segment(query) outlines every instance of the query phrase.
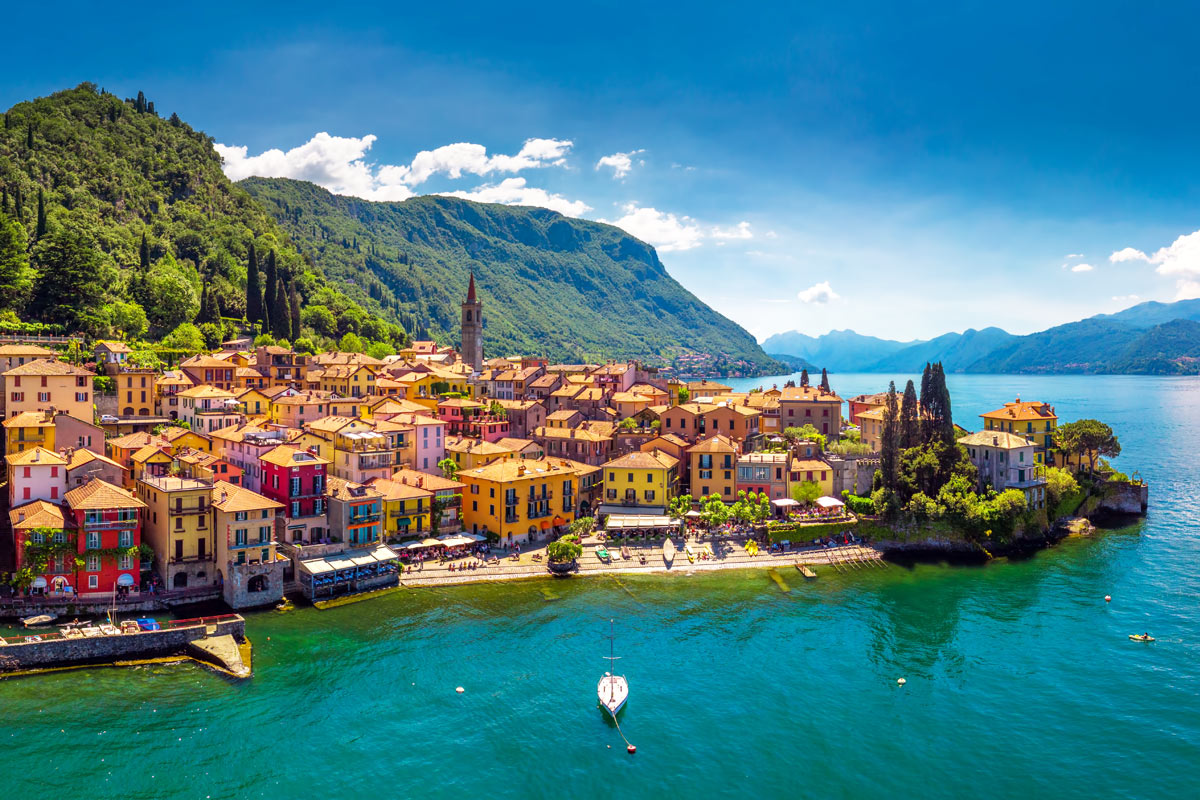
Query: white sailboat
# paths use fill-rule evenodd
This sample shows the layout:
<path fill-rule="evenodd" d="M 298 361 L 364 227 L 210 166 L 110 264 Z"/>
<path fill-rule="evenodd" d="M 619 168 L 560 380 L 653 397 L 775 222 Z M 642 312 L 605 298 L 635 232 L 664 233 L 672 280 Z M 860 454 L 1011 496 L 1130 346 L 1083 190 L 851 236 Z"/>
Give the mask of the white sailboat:
<path fill-rule="evenodd" d="M 597 689 L 599 702 L 614 718 L 624 705 L 628 697 L 629 691 L 627 682 L 624 676 L 613 674 L 614 666 L 613 662 L 619 658 L 613 655 L 613 644 L 615 633 L 610 633 L 610 656 L 604 658 L 610 661 L 610 668 L 599 681 Z M 614 622 L 610 620 L 610 627 Z"/>

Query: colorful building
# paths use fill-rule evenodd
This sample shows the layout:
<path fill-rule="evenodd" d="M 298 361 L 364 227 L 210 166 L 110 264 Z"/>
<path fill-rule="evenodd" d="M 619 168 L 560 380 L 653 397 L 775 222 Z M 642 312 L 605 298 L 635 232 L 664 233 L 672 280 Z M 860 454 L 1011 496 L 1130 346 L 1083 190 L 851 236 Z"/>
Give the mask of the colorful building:
<path fill-rule="evenodd" d="M 716 494 L 729 504 L 735 501 L 737 489 L 736 472 L 739 448 L 730 438 L 722 435 L 715 435 L 691 446 L 687 452 L 688 468 L 688 485 L 690 493 L 696 498 L 704 497 Z"/>
<path fill-rule="evenodd" d="M 4 372 L 0 377 L 5 398 L 5 415 L 9 418 L 28 411 L 42 412 L 50 408 L 89 423 L 94 422 L 92 379 L 96 373 L 57 360 L 40 359 L 27 362 Z"/>
<path fill-rule="evenodd" d="M 94 479 L 66 493 L 66 508 L 73 518 L 71 526 L 77 533 L 77 552 L 84 564 L 76 572 L 75 592 L 82 596 L 94 593 L 110 594 L 118 590 L 133 592 L 138 588 L 141 557 L 139 550 L 142 540 L 144 514 L 147 506 L 127 490 L 98 479 Z"/>
<path fill-rule="evenodd" d="M 8 469 L 8 496 L 10 508 L 36 500 L 43 500 L 55 503 L 61 503 L 66 490 L 68 460 L 62 455 L 39 447 L 5 456 Z"/>
<path fill-rule="evenodd" d="M 147 505 L 147 518 L 144 533 L 146 541 L 154 549 L 154 568 L 167 587 L 175 589 L 210 586 L 217 580 L 215 542 L 209 511 L 211 503 L 213 484 L 209 481 L 167 475 L 143 477 L 136 482 L 136 496 Z"/>
<path fill-rule="evenodd" d="M 671 499 L 678 493 L 679 477 L 679 460 L 663 451 L 642 452 L 636 451 L 619 457 L 604 464 L 602 468 L 604 475 L 604 503 L 597 511 L 601 514 L 635 514 L 658 515 L 664 514 Z"/>
<path fill-rule="evenodd" d="M 343 543 L 349 547 L 359 547 L 380 541 L 383 528 L 383 494 L 372 487 L 330 476 L 326 487 L 329 527 L 333 535 L 341 537 Z"/>
<path fill-rule="evenodd" d="M 462 513 L 464 483 L 440 476 L 409 469 L 401 469 L 394 472 L 390 480 L 432 492 L 440 510 L 440 522 L 433 519 L 435 515 L 431 514 L 430 523 L 440 533 L 452 533 L 462 531 L 464 525 Z"/>
<path fill-rule="evenodd" d="M 842 399 L 835 392 L 822 390 L 819 386 L 787 387 L 780 390 L 779 402 L 780 412 L 780 424 L 783 428 L 794 427 L 800 428 L 807 424 L 811 425 L 820 433 L 826 436 L 829 441 L 836 441 L 840 435 Z"/>
<path fill-rule="evenodd" d="M 580 476 L 596 469 L 569 460 L 548 458 L 540 461 L 506 460 L 458 473 L 458 478 L 465 486 L 463 493 L 463 525 L 474 533 L 498 535 L 501 546 L 557 538 L 575 518 L 575 510 L 580 494 Z"/>
<path fill-rule="evenodd" d="M 1033 441 L 1021 435 L 995 429 L 982 431 L 959 438 L 958 443 L 967 449 L 968 455 L 978 470 L 979 489 L 991 488 L 998 492 L 1013 488 L 1022 491 L 1030 508 L 1040 509 L 1045 507 L 1045 492 L 1046 480 L 1040 476 L 1041 466 L 1039 448 Z"/>
<path fill-rule="evenodd" d="M 391 479 L 379 479 L 371 482 L 370 486 L 380 494 L 382 505 L 382 514 L 383 536 L 388 539 L 402 541 L 413 537 L 421 538 L 431 532 L 431 514 L 434 497 L 433 491 Z"/>
<path fill-rule="evenodd" d="M 213 528 L 216 533 L 216 557 L 223 598 L 227 604 L 236 609 L 276 604 L 283 598 L 284 572 L 289 560 L 277 552 L 274 539 L 276 517 L 283 508 L 282 504 L 242 487 L 218 480 L 213 486 L 212 502 Z"/>
<path fill-rule="evenodd" d="M 789 498 L 789 478 L 790 456 L 786 453 L 749 453 L 740 456 L 737 462 L 737 491 L 765 493 L 772 500 Z"/>
<path fill-rule="evenodd" d="M 1037 463 L 1053 463 L 1054 432 L 1057 427 L 1057 417 L 1054 407 L 1044 402 L 1022 401 L 1018 396 L 1013 402 L 1004 404 L 1002 408 L 981 415 L 986 431 L 1002 431 L 1015 434 L 1031 441 L 1035 445 Z"/>
<path fill-rule="evenodd" d="M 182 391 L 178 395 L 180 402 L 180 420 L 187 423 L 191 430 L 207 433 L 236 424 L 242 420 L 243 414 L 242 408 L 232 391 L 210 385 L 199 385 Z"/>
<path fill-rule="evenodd" d="M 329 461 L 305 450 L 285 445 L 271 449 L 261 457 L 262 471 L 261 494 L 284 505 L 283 515 L 276 519 L 276 540 L 289 543 L 316 542 L 329 537 L 325 491 Z"/>

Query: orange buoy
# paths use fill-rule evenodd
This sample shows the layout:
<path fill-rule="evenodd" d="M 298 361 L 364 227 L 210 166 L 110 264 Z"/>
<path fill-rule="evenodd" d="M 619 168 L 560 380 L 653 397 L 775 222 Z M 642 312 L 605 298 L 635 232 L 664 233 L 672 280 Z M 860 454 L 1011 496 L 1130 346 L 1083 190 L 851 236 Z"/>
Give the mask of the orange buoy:
<path fill-rule="evenodd" d="M 1106 595 L 1105 598 L 1104 597 L 1106 603 L 1107 603 L 1111 602 L 1111 597 L 1110 595 Z"/>
<path fill-rule="evenodd" d="M 628 753 L 632 754 L 636 753 L 637 747 L 631 744 L 627 746 L 627 749 Z"/>

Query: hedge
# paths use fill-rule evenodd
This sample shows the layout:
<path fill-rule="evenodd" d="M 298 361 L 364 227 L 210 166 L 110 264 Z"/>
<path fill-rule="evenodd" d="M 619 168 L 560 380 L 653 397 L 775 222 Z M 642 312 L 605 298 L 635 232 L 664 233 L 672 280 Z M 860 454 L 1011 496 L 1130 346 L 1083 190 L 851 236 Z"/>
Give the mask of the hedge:
<path fill-rule="evenodd" d="M 848 530 L 855 529 L 857 524 L 856 520 L 847 520 L 838 522 L 811 524 L 787 524 L 768 526 L 768 537 L 773 544 L 782 541 L 805 541 L 841 533 Z"/>

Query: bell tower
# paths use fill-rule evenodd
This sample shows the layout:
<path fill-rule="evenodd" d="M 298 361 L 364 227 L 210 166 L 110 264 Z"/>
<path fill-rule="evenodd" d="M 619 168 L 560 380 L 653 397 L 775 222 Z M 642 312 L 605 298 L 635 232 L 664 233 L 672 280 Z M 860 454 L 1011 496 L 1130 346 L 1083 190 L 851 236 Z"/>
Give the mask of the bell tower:
<path fill-rule="evenodd" d="M 477 371 L 482 371 L 483 361 L 482 334 L 483 334 L 482 305 L 477 299 L 474 276 L 472 271 L 466 299 L 462 304 L 461 334 L 461 346 L 460 351 L 462 359 Z"/>

